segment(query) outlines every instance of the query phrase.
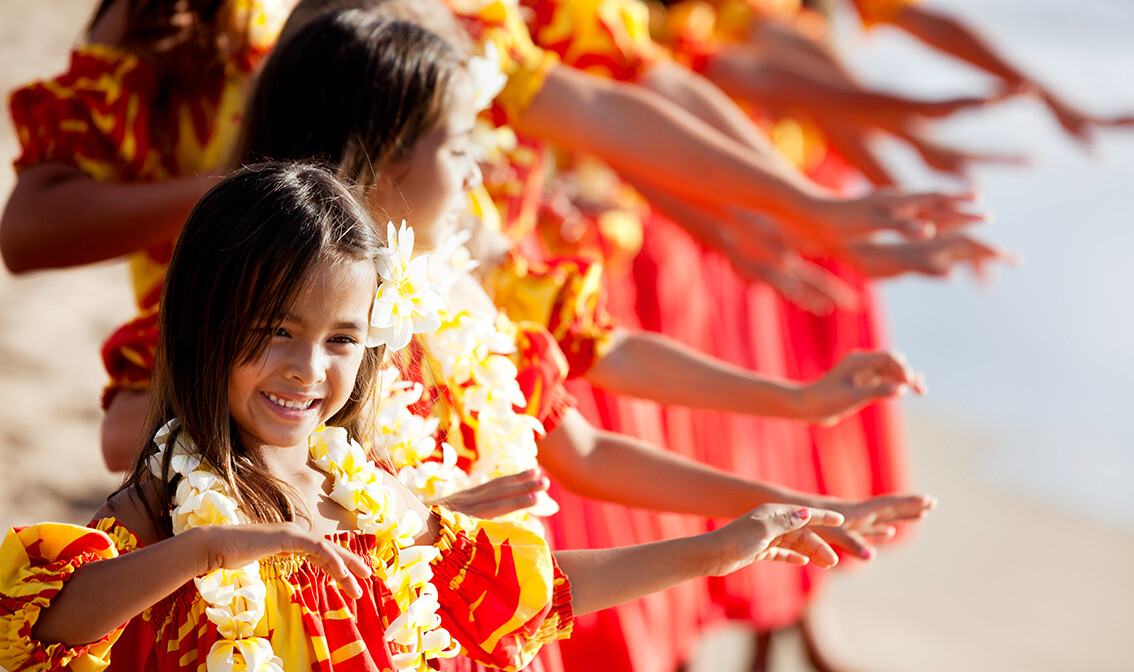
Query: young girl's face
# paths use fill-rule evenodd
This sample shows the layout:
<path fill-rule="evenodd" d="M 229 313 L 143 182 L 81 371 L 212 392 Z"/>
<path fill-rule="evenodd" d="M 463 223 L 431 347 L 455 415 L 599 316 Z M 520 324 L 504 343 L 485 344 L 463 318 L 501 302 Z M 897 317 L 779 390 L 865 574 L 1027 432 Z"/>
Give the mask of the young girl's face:
<path fill-rule="evenodd" d="M 228 401 L 230 414 L 239 427 L 244 445 L 250 447 L 291 447 L 306 443 L 309 435 L 344 406 L 351 395 L 364 353 L 370 310 L 376 291 L 376 272 L 372 261 L 325 263 L 316 269 L 307 287 L 272 335 L 269 346 L 257 359 L 233 366 L 228 383 Z"/>
<path fill-rule="evenodd" d="M 463 78 L 459 78 L 450 94 L 449 111 L 435 129 L 423 136 L 415 145 L 409 158 L 391 165 L 384 173 L 389 177 L 370 190 L 370 206 L 378 221 L 403 219 L 414 229 L 415 243 L 423 249 L 432 249 L 457 231 L 459 215 L 468 209 L 468 193 L 481 183 L 481 174 L 470 147 L 471 135 L 475 120 L 472 105 L 471 87 Z"/>

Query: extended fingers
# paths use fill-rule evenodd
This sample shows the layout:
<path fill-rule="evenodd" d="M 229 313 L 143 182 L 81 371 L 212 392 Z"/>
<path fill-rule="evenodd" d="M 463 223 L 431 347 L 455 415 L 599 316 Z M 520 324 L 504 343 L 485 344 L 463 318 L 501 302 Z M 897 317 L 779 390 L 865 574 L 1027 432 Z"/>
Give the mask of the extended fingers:
<path fill-rule="evenodd" d="M 911 110 L 920 115 L 931 118 L 937 118 L 947 116 L 966 109 L 983 107 L 1003 101 L 1012 92 L 999 91 L 987 96 L 960 97 L 938 101 L 914 103 Z"/>
<path fill-rule="evenodd" d="M 924 494 L 917 495 L 892 495 L 875 498 L 867 502 L 874 510 L 874 518 L 876 522 L 883 523 L 918 520 L 924 518 L 936 505 L 936 499 L 930 495 Z"/>
<path fill-rule="evenodd" d="M 449 507 L 466 514 L 481 518 L 492 518 L 529 507 L 536 503 L 538 495 L 548 489 L 550 482 L 540 469 L 536 468 L 518 474 L 501 477 L 487 483 L 453 495 L 446 501 Z"/>
<path fill-rule="evenodd" d="M 876 553 L 874 548 L 863 535 L 856 531 L 841 527 L 839 528 L 816 528 L 817 533 L 831 545 L 846 553 L 864 560 L 872 560 Z"/>
<path fill-rule="evenodd" d="M 913 370 L 904 356 L 898 352 L 875 352 L 873 353 L 855 353 L 853 364 L 852 383 L 855 387 L 877 396 L 890 396 L 897 393 L 904 386 L 908 386 L 919 394 L 925 394 L 928 390 L 923 375 Z"/>
<path fill-rule="evenodd" d="M 802 566 L 809 563 L 810 559 L 806 556 L 789 549 L 773 547 L 766 550 L 763 559 L 765 561 L 784 562 L 791 565 Z"/>
<path fill-rule="evenodd" d="M 299 533 L 284 533 L 291 535 L 292 547 L 289 552 L 302 554 L 313 564 L 321 568 L 340 585 L 346 595 L 354 599 L 362 597 L 362 590 L 357 578 L 368 578 L 371 574 L 370 568 L 358 557 L 329 540 L 298 532 Z"/>
<path fill-rule="evenodd" d="M 788 550 L 807 558 L 811 562 L 822 568 L 828 568 L 838 564 L 838 557 L 835 551 L 813 530 L 805 528 L 786 533 L 778 539 L 775 545 L 778 548 Z"/>

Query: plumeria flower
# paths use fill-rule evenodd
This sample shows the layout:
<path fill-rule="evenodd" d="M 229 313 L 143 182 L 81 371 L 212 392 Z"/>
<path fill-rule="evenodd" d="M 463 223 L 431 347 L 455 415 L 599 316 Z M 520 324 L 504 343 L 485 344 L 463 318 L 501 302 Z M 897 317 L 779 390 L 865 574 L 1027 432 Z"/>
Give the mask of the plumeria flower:
<path fill-rule="evenodd" d="M 235 640 L 218 640 L 211 649 L 207 658 L 206 664 L 208 672 L 283 672 L 283 660 L 275 656 L 269 641 L 260 637 Z"/>
<path fill-rule="evenodd" d="M 379 286 L 371 314 L 371 322 L 366 346 L 385 345 L 388 350 L 397 350 L 407 346 L 413 334 L 428 333 L 440 326 L 439 312 L 444 302 L 439 290 L 428 278 L 429 255 L 413 257 L 414 233 L 403 221 L 400 229 L 396 230 L 392 222 L 388 222 L 387 243 L 376 262 L 378 272 L 383 281 Z"/>
<path fill-rule="evenodd" d="M 484 54 L 480 56 L 473 56 L 468 59 L 467 69 L 473 88 L 473 110 L 479 112 L 488 108 L 503 89 L 508 81 L 508 76 L 502 72 L 500 55 L 495 43 L 488 40 L 484 45 Z"/>
<path fill-rule="evenodd" d="M 211 604 L 227 604 L 233 601 L 237 595 L 237 591 L 258 584 L 266 596 L 266 589 L 259 576 L 259 564 L 254 562 L 241 568 L 235 569 L 219 569 L 194 579 L 195 584 L 203 599 Z"/>
<path fill-rule="evenodd" d="M 387 585 L 394 596 L 412 596 L 412 591 L 425 585 L 431 580 L 433 575 L 430 562 L 440 554 L 434 546 L 420 546 L 403 549 L 399 555 L 400 568 L 387 580 Z"/>
<path fill-rule="evenodd" d="M 488 357 L 475 363 L 471 370 L 473 378 L 477 384 L 465 389 L 463 402 L 471 409 L 479 411 L 494 406 L 501 409 L 498 414 L 515 406 L 525 406 L 527 401 L 517 381 L 518 369 L 510 359 L 501 355 L 489 355 Z"/>
<path fill-rule="evenodd" d="M 422 640 L 422 649 L 433 657 L 444 658 L 451 658 L 459 655 L 461 648 L 460 644 L 452 638 L 449 632 L 443 628 L 437 628 L 423 633 Z"/>
<path fill-rule="evenodd" d="M 403 408 L 395 409 L 397 413 L 379 414 L 378 430 L 375 436 L 375 442 L 387 452 L 396 464 L 416 465 L 434 454 L 437 448 L 437 442 L 434 436 L 440 422 L 438 418 L 425 419 Z"/>
<path fill-rule="evenodd" d="M 457 457 L 456 451 L 450 444 L 442 443 L 443 460 L 439 462 L 434 461 L 424 462 L 418 465 L 405 467 L 399 471 L 398 477 L 408 487 L 426 497 L 435 499 L 445 497 L 462 489 L 461 484 L 466 480 L 462 471 L 456 467 Z"/>
<path fill-rule="evenodd" d="M 202 458 L 194 445 L 187 435 L 183 433 L 178 435 L 170 461 L 171 471 L 180 475 L 185 476 L 197 469 L 200 465 Z M 179 422 L 175 417 L 161 427 L 155 435 L 154 442 L 158 449 L 156 453 L 149 458 L 148 466 L 152 474 L 160 478 L 162 474 L 162 464 L 171 434 L 181 426 Z"/>
<path fill-rule="evenodd" d="M 471 237 L 472 231 L 467 229 L 458 232 L 448 237 L 430 253 L 431 261 L 429 268 L 430 279 L 438 286 L 443 296 L 447 296 L 449 292 L 459 279 L 479 266 L 479 262 L 474 259 L 465 245 Z"/>
<path fill-rule="evenodd" d="M 246 523 L 247 519 L 233 499 L 222 492 L 209 490 L 202 492 L 196 491 L 172 512 L 173 533 L 178 534 L 190 528 L 205 525 L 229 525 Z"/>
<path fill-rule="evenodd" d="M 328 427 L 321 431 L 316 431 L 309 439 L 312 443 L 311 451 L 315 465 L 323 471 L 337 470 L 348 476 L 361 473 L 368 468 L 370 461 L 361 445 L 349 438 L 345 429 L 337 427 Z"/>
<path fill-rule="evenodd" d="M 421 517 L 416 512 L 407 510 L 403 514 L 401 518 L 398 522 L 397 529 L 398 533 L 396 543 L 403 548 L 411 546 L 416 538 L 424 528 L 424 522 Z"/>
<path fill-rule="evenodd" d="M 440 618 L 436 612 L 438 607 L 437 590 L 432 584 L 426 584 L 420 592 L 418 597 L 389 625 L 385 634 L 386 640 L 405 646 L 411 646 L 417 643 L 419 631 L 440 627 Z"/>

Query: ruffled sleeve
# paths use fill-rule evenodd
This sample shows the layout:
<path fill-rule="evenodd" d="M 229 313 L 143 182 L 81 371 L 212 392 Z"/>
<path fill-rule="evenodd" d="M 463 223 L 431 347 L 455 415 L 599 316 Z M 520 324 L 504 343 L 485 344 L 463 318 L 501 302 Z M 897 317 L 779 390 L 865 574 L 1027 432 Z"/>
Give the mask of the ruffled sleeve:
<path fill-rule="evenodd" d="M 149 101 L 156 89 L 156 80 L 151 70 L 127 52 L 101 45 L 91 45 L 72 52 L 69 70 L 54 79 L 35 82 L 12 92 L 9 101 L 12 119 L 22 151 L 14 163 L 17 171 L 45 162 L 60 162 L 73 166 L 97 179 L 137 179 L 157 173 L 161 158 L 152 144 Z"/>
<path fill-rule="evenodd" d="M 622 81 L 636 81 L 641 79 L 652 66 L 666 54 L 652 41 L 649 29 L 649 14 L 646 4 L 633 0 L 526 0 L 525 5 L 531 10 L 529 28 L 536 44 L 557 54 L 564 64 L 601 76 Z"/>
<path fill-rule="evenodd" d="M 490 277 L 489 290 L 496 305 L 513 320 L 534 322 L 543 326 L 552 334 L 566 358 L 568 365 L 568 378 L 580 377 L 605 355 L 612 341 L 615 324 L 603 306 L 602 263 L 575 258 L 557 258 L 544 262 L 533 262 L 514 252 Z"/>
<path fill-rule="evenodd" d="M 564 384 L 568 377 L 568 363 L 557 342 L 543 325 L 532 322 L 523 321 L 515 324 L 515 339 L 517 346 L 517 382 L 527 402 L 522 412 L 538 419 L 543 426 L 545 433 L 550 433 L 558 427 L 567 411 L 576 406 L 576 399 L 565 389 Z"/>
<path fill-rule="evenodd" d="M 482 44 L 493 43 L 499 55 L 501 72 L 507 76 L 507 83 L 497 96 L 490 111 L 494 122 L 498 125 L 512 123 L 524 113 L 542 87 L 550 71 L 560 63 L 558 57 L 553 53 L 536 46 L 514 0 L 493 0 L 469 3 L 449 0 L 448 4 L 474 40 Z"/>
<path fill-rule="evenodd" d="M 529 663 L 544 643 L 569 636 L 573 622 L 569 581 L 556 564 L 544 539 L 524 523 L 476 520 L 439 508 L 434 508 L 441 519 L 441 535 L 437 543 L 442 555 L 433 563 L 434 583 L 439 590 L 443 626 L 464 646 L 463 654 L 479 662 L 507 670 L 518 669 Z"/>
<path fill-rule="evenodd" d="M 133 536 L 110 518 L 97 522 L 98 529 L 51 523 L 11 529 L 0 546 L 0 665 L 12 671 L 32 671 L 59 669 L 65 666 L 73 670 L 103 670 L 109 663 L 109 650 L 122 631 L 121 627 L 96 642 L 68 648 L 59 643 L 46 645 L 31 638 L 31 631 L 41 612 L 69 580 L 75 570 L 89 562 L 112 558 L 137 547 Z"/>

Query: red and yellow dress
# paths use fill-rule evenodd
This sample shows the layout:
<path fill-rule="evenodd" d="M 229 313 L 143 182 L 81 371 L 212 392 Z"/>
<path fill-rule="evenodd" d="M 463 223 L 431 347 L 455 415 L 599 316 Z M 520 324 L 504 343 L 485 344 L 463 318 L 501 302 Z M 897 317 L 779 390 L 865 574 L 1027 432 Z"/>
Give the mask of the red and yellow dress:
<path fill-rule="evenodd" d="M 639 250 L 643 234 L 642 218 L 648 209 L 626 201 L 596 213 L 579 212 L 580 217 L 568 221 L 547 207 L 545 173 L 523 170 L 524 160 L 510 164 L 512 190 L 522 190 L 539 198 L 538 229 L 532 231 L 533 216 L 509 217 L 508 203 L 496 198 L 505 213 L 506 231 L 533 260 L 557 253 L 574 256 L 591 252 L 622 273 L 606 279 L 611 311 L 629 328 L 638 328 L 635 285 L 628 266 Z M 670 591 L 584 617 L 577 622 L 572 639 L 559 645 L 569 669 L 672 669 L 692 645 L 699 593 L 696 584 L 687 584 Z M 591 7 L 562 3 L 524 3 L 530 39 L 568 66 L 583 68 L 595 74 L 625 80 L 639 79 L 663 52 L 647 53 L 648 34 L 639 30 L 637 48 L 616 44 L 626 34 L 623 25 L 642 8 L 630 3 L 588 3 Z M 582 499 L 553 486 L 553 494 L 561 510 L 547 522 L 555 543 L 562 547 L 606 547 L 689 535 L 701 529 L 688 520 Z M 595 391 L 585 380 L 577 379 L 568 383 L 578 408 L 596 427 L 632 435 L 659 446 L 669 443 L 663 428 L 668 422 L 656 404 Z M 568 173 L 579 175 L 598 164 L 588 157 L 558 155 L 556 168 L 559 178 Z M 511 317 L 546 324 L 547 311 L 539 307 L 532 313 L 514 306 L 504 309 Z M 560 345 L 571 361 L 577 345 L 561 339 Z M 599 20 L 590 21 L 585 32 L 578 31 L 583 16 L 600 16 Z M 582 364 L 572 361 L 572 374 L 581 375 Z M 522 152 L 536 145 L 521 141 Z M 669 418 L 669 425 L 680 425 L 681 419 Z"/>
<path fill-rule="evenodd" d="M 667 421 L 670 427 L 689 427 L 663 414 L 657 404 L 598 391 L 580 378 L 605 355 L 611 343 L 615 321 L 607 312 L 605 299 L 619 303 L 629 319 L 617 321 L 636 323 L 633 298 L 606 293 L 612 283 L 633 290 L 632 276 L 616 279 L 604 278 L 602 262 L 573 258 L 556 258 L 543 262 L 528 259 L 516 252 L 490 273 L 485 285 L 495 304 L 508 315 L 546 325 L 569 361 L 569 386 L 579 409 L 595 426 L 636 436 L 660 446 L 673 437 L 665 432 Z M 703 583 L 691 582 L 621 606 L 577 618 L 572 638 L 559 644 L 568 670 L 670 670 L 688 656 L 696 638 L 700 618 L 708 605 Z M 545 522 L 559 547 L 607 547 L 687 536 L 704 530 L 704 521 L 692 517 L 657 513 L 584 499 L 552 485 L 552 493 L 561 511 Z"/>
<path fill-rule="evenodd" d="M 589 176 L 598 174 L 619 197 L 593 213 L 582 210 L 566 220 L 550 206 L 543 209 L 537 237 L 522 226 L 505 229 L 532 259 L 552 253 L 601 259 L 616 272 L 604 280 L 611 313 L 628 329 L 638 329 L 657 316 L 656 283 L 667 282 L 684 285 L 682 292 L 700 281 L 697 248 L 676 242 L 685 234 L 630 195 L 607 170 L 605 175 L 591 157 L 559 157 L 555 190 L 566 173 L 576 176 L 573 187 L 595 182 Z M 697 583 L 690 583 L 636 602 L 578 619 L 572 639 L 561 644 L 565 663 L 572 669 L 655 670 L 668 672 L 689 655 L 694 644 L 705 596 Z M 641 79 L 664 54 L 650 43 L 642 5 L 623 2 L 524 2 L 532 38 L 538 46 L 553 52 L 563 64 L 601 76 L 630 81 Z M 653 513 L 585 500 L 556 490 L 560 513 L 549 521 L 557 545 L 601 547 L 684 536 L 703 530 L 703 524 L 683 517 Z M 579 378 L 568 383 L 580 410 L 595 426 L 637 437 L 696 458 L 694 414 L 684 409 L 661 409 L 654 403 L 603 393 Z M 560 307 L 508 306 L 498 285 L 495 299 L 512 317 L 540 322 L 562 312 L 561 306 L 578 306 L 577 301 L 547 294 L 549 275 L 529 270 L 513 296 L 538 292 Z M 705 328 L 698 300 L 684 304 L 685 317 L 669 323 L 688 337 L 685 341 L 700 345 Z M 583 352 L 588 349 L 561 340 L 562 350 Z M 534 290 L 533 280 L 544 289 Z"/>
<path fill-rule="evenodd" d="M 432 564 L 443 626 L 461 643 L 463 657 L 497 667 L 516 670 L 526 665 L 544 643 L 569 634 L 572 620 L 569 582 L 556 565 L 545 541 L 521 524 L 475 520 L 435 507 L 442 529 L 436 545 L 442 553 Z M 46 645 L 31 638 L 31 630 L 40 615 L 79 567 L 138 549 L 136 536 L 113 518 L 95 520 L 88 528 L 53 523 L 11 529 L 0 548 L 0 664 L 10 670 L 102 670 L 110 663 L 122 627 L 95 643 L 68 648 L 60 644 Z M 267 587 L 266 612 L 255 635 L 268 638 L 286 670 L 352 670 L 375 672 L 394 669 L 384 629 L 399 614 L 388 589 L 381 581 L 360 582 L 364 591 L 360 599 L 348 598 L 322 569 L 290 555 L 261 560 L 261 576 Z M 132 624 L 140 624 L 155 642 L 145 669 L 197 672 L 219 634 L 204 612 L 206 606 L 192 581 L 142 613 Z M 374 536 L 343 532 L 327 537 L 374 567 L 379 563 Z"/>
<path fill-rule="evenodd" d="M 459 384 L 445 377 L 442 366 L 431 354 L 422 337 L 415 336 L 409 347 L 395 354 L 394 364 L 403 380 L 419 383 L 424 387 L 421 399 L 408 408 L 413 414 L 428 419 L 435 418 L 439 420 L 434 437 L 439 445 L 443 442 L 452 446 L 456 453 L 456 467 L 468 473 L 474 470 L 472 466 L 480 457 L 477 436 L 478 413 L 468 409 L 463 402 L 465 386 L 472 383 Z M 568 374 L 567 361 L 551 334 L 540 325 L 530 322 L 514 322 L 499 313 L 493 325 L 514 342 L 517 350 L 508 357 L 517 368 L 516 380 L 525 400 L 524 406 L 514 408 L 515 412 L 529 415 L 539 421 L 546 432 L 551 432 L 558 426 L 566 412 L 574 406 L 574 400 L 562 385 Z M 531 663 L 530 669 L 542 672 L 559 672 L 563 669 L 556 643 L 543 648 Z M 443 661 L 443 668 L 449 670 L 480 670 L 495 663 L 478 660 Z M 425 461 L 443 462 L 444 453 L 439 449 Z M 539 524 L 530 526 L 534 534 L 542 536 L 546 532 Z M 396 469 L 413 465 L 395 464 Z"/>
<path fill-rule="evenodd" d="M 896 404 L 885 401 L 871 406 L 831 428 L 810 427 L 810 455 L 804 456 L 810 465 L 813 488 L 822 493 L 856 499 L 903 490 L 907 488 L 907 467 Z M 812 380 L 853 350 L 887 348 L 880 307 L 869 282 L 844 261 L 833 258 L 811 258 L 857 289 L 862 308 L 859 312 L 837 309 L 829 316 L 816 316 L 777 296 L 776 305 L 766 307 L 779 315 L 784 347 L 784 372 L 794 380 Z M 792 22 L 803 32 L 815 35 L 825 30 L 822 17 L 802 7 L 798 0 L 726 0 L 712 3 L 690 0 L 671 6 L 665 26 L 677 58 L 696 68 L 706 68 L 721 45 L 746 39 L 752 27 L 760 21 L 771 19 Z M 805 119 L 773 118 L 753 108 L 754 116 L 778 147 L 815 182 L 836 190 L 845 190 L 861 178 Z M 752 593 L 745 574 L 712 580 L 715 597 L 727 616 L 751 621 L 757 629 L 765 630 L 789 624 L 797 619 L 807 594 L 819 578 L 819 572 L 806 568 L 801 571 L 798 600 L 771 615 L 761 593 Z M 866 26 L 894 19 L 910 0 L 853 0 L 853 5 Z"/>
<path fill-rule="evenodd" d="M 160 73 L 136 55 L 115 47 L 93 44 L 73 50 L 68 71 L 52 79 L 34 82 L 14 91 L 10 97 L 10 112 L 22 151 L 14 163 L 17 171 L 45 163 L 67 164 L 100 181 L 127 183 L 153 182 L 220 170 L 226 167 L 237 138 L 247 85 L 256 66 L 273 45 L 287 13 L 286 3 L 262 3 L 258 0 L 229 0 L 227 24 L 241 27 L 241 46 L 225 56 L 225 76 L 209 92 L 189 97 L 175 90 L 164 93 Z M 113 333 L 104 345 L 102 355 L 110 381 L 102 400 L 105 408 L 118 390 L 147 390 L 157 338 L 156 322 L 162 284 L 174 243 L 173 239 L 130 254 L 128 260 L 138 315 Z"/>
<path fill-rule="evenodd" d="M 817 338 L 798 324 L 800 316 L 772 288 L 739 278 L 723 256 L 696 243 L 683 230 L 661 217 L 645 217 L 642 249 L 633 262 L 634 317 L 640 327 L 667 334 L 698 349 L 765 375 L 800 380 L 815 378 L 852 347 L 877 347 L 878 339 L 863 335 L 861 325 L 827 324 L 817 327 L 827 338 Z M 817 437 L 800 423 L 665 408 L 666 444 L 697 459 L 745 476 L 812 492 L 825 491 L 860 497 L 870 493 L 841 486 L 840 479 L 862 480 L 838 455 L 826 455 L 848 439 L 869 440 L 881 433 L 876 422 L 871 428 L 854 427 L 854 420 Z M 622 56 L 609 60 L 616 63 L 650 62 L 657 57 L 654 46 L 643 47 L 642 28 L 633 23 L 634 11 L 616 13 L 617 1 L 600 5 L 582 0 L 523 0 L 532 7 L 568 6 L 570 10 L 533 12 L 534 17 L 552 17 L 543 30 L 532 28 L 538 44 L 545 35 L 566 64 L 584 66 L 596 73 L 601 57 L 580 55 L 579 43 L 607 49 L 641 49 L 643 56 Z M 816 577 L 815 569 L 763 564 L 709 584 L 717 615 L 748 620 L 758 629 L 771 629 L 797 622 Z M 812 178 L 826 181 L 829 174 L 846 177 L 846 166 L 824 147 L 810 152 L 813 138 L 799 122 L 769 129 L 782 148 L 793 143 Z M 727 29 L 741 37 L 746 35 L 754 15 L 749 3 L 725 2 L 722 11 Z M 689 40 L 692 53 L 675 57 L 697 68 L 707 64 L 716 35 L 707 40 Z M 790 17 L 799 13 L 799 3 L 752 2 L 767 12 Z M 566 16 L 579 23 L 580 40 L 573 44 L 563 36 L 570 32 Z M 851 461 L 869 465 L 861 450 Z M 602 31 L 587 25 L 587 21 L 603 23 Z M 888 491 L 898 487 L 894 479 L 883 487 Z M 614 37 L 620 25 L 626 29 Z"/>

